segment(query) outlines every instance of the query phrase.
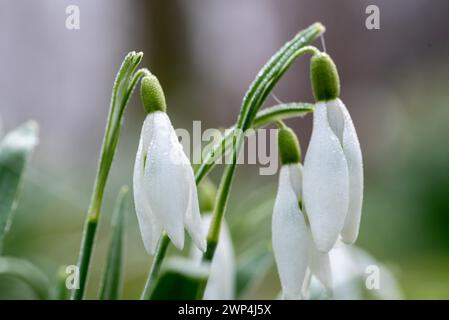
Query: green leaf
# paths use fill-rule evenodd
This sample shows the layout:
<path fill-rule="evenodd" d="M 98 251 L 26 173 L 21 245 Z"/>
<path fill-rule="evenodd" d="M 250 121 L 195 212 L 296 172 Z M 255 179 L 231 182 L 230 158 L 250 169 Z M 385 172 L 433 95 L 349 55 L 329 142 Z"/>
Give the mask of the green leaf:
<path fill-rule="evenodd" d="M 89 212 L 89 217 L 93 220 L 97 220 L 99 215 L 104 190 L 109 172 L 119 140 L 123 119 L 124 112 L 137 83 L 148 71 L 144 69 L 135 72 L 143 56 L 143 53 L 130 52 L 125 58 L 118 72 L 114 83 L 110 107 L 100 159 Z"/>
<path fill-rule="evenodd" d="M 162 270 L 153 290 L 150 299 L 155 300 L 191 300 L 196 298 L 199 289 L 207 279 L 209 273 L 209 269 L 206 264 L 200 264 L 197 262 L 183 258 L 172 258 L 166 261 L 166 265 Z"/>
<path fill-rule="evenodd" d="M 19 279 L 24 282 L 33 289 L 37 296 L 41 299 L 45 299 L 48 297 L 49 287 L 49 281 L 46 275 L 38 268 L 28 261 L 12 257 L 2 256 L 4 257 L 0 257 L 0 275 L 7 276 Z"/>
<path fill-rule="evenodd" d="M 264 279 L 273 262 L 272 252 L 268 249 L 266 245 L 260 245 L 252 248 L 240 257 L 237 263 L 237 284 L 236 293 L 237 297 L 241 297 L 248 292 Z"/>
<path fill-rule="evenodd" d="M 23 175 L 29 155 L 38 142 L 38 127 L 37 123 L 33 121 L 29 121 L 7 134 L 0 144 L 0 233 L 0 247 L 5 236 L 11 224 L 14 210 L 17 205 L 17 200 Z"/>
<path fill-rule="evenodd" d="M 99 163 L 84 228 L 78 260 L 79 273 L 80 279 L 80 288 L 72 291 L 71 299 L 76 300 L 82 299 L 86 285 L 91 257 L 95 241 L 97 226 L 100 215 L 104 192 L 109 173 L 119 140 L 123 119 L 124 112 L 132 94 L 139 80 L 144 76 L 150 74 L 147 69 L 142 69 L 136 70 L 142 58 L 143 53 L 130 52 L 125 58 L 118 72 L 114 83 L 109 112 L 100 157 Z"/>
<path fill-rule="evenodd" d="M 126 214 L 128 207 L 128 201 L 129 189 L 127 186 L 123 186 L 120 191 L 118 196 L 112 221 L 112 233 L 107 260 L 102 282 L 100 293 L 100 300 L 116 300 L 120 298 L 122 288 L 124 244 L 124 233 L 126 222 Z"/>
<path fill-rule="evenodd" d="M 316 48 L 308 46 L 326 30 L 321 23 L 315 23 L 307 28 L 297 33 L 293 39 L 289 41 L 280 49 L 275 53 L 259 72 L 247 91 L 243 99 L 242 105 L 237 122 L 236 127 L 245 131 L 259 122 L 256 118 L 259 114 L 259 110 L 266 98 L 278 82 L 282 76 L 296 59 L 305 53 L 310 52 L 314 53 L 318 51 Z M 196 181 L 198 182 L 215 166 L 212 160 L 215 153 L 218 157 L 223 153 L 219 150 L 227 150 L 228 139 L 234 136 L 231 131 L 228 137 L 216 147 L 212 149 L 197 170 L 195 174 Z M 230 143 L 235 148 L 240 148 L 240 143 Z M 235 154 L 239 150 L 233 150 Z M 264 114 L 262 119 L 268 115 Z M 311 108 L 309 104 L 306 108 Z M 230 168 L 232 172 L 235 168 Z"/>
<path fill-rule="evenodd" d="M 315 51 L 317 49 L 306 47 L 326 30 L 321 23 L 314 23 L 314 24 L 296 34 L 294 38 L 286 43 L 264 66 L 258 74 L 250 86 L 243 100 L 242 107 L 238 120 L 237 127 L 245 130 L 250 127 L 254 118 L 268 95 L 280 78 L 286 71 L 293 61 L 306 52 Z"/>
<path fill-rule="evenodd" d="M 276 105 L 265 109 L 258 112 L 256 117 L 254 120 L 252 128 L 256 129 L 264 127 L 276 121 L 296 117 L 301 117 L 309 113 L 313 112 L 314 108 L 313 104 L 297 102 L 299 103 L 288 103 Z M 233 134 L 232 130 L 228 130 L 222 140 L 210 146 L 210 149 L 204 158 L 201 164 L 195 172 L 195 176 L 197 184 L 210 172 L 215 165 L 216 160 L 233 145 L 232 140 Z"/>
<path fill-rule="evenodd" d="M 291 103 L 286 103 L 273 106 L 262 110 L 258 112 L 254 120 L 253 124 L 253 128 L 261 128 L 279 120 L 283 120 L 288 119 L 294 117 L 302 117 L 309 113 L 314 112 L 314 105 L 310 103 L 296 102 Z"/>
<path fill-rule="evenodd" d="M 324 27 L 319 23 L 315 23 L 299 33 L 289 42 L 281 48 L 263 68 L 251 85 L 249 90 L 244 98 L 241 110 L 235 128 L 244 131 L 252 127 L 254 119 L 257 113 L 268 95 L 283 74 L 296 58 L 307 52 L 317 52 L 317 48 L 306 46 L 309 44 L 324 31 Z M 212 261 L 219 236 L 221 224 L 226 210 L 237 163 L 237 156 L 244 141 L 244 135 L 238 134 L 232 149 L 232 163 L 228 164 L 225 169 L 221 178 L 217 195 L 211 223 L 208 233 L 207 242 L 207 250 L 203 256 L 203 260 Z M 199 292 L 198 296 L 202 296 L 203 292 Z"/>

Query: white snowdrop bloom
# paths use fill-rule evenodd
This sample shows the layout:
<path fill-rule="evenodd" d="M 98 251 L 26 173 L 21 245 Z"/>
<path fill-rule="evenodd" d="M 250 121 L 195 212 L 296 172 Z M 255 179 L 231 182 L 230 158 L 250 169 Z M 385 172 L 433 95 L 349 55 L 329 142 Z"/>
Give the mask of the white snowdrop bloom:
<path fill-rule="evenodd" d="M 234 250 L 229 230 L 226 221 L 223 220 L 220 233 L 219 240 L 213 259 L 210 265 L 210 273 L 205 290 L 203 298 L 205 300 L 230 300 L 235 299 L 235 295 L 236 267 Z M 210 225 L 212 216 L 211 213 L 203 216 L 203 225 L 204 229 L 208 229 Z M 195 260 L 201 263 L 202 256 L 200 251 L 196 248 L 193 248 L 192 254 Z"/>
<path fill-rule="evenodd" d="M 331 264 L 332 269 L 336 275 L 334 280 L 335 294 L 335 299 L 345 299 L 352 298 L 347 296 L 351 293 L 346 288 L 353 288 L 353 293 L 359 292 L 360 300 L 368 295 L 378 299 L 402 299 L 402 293 L 399 285 L 392 271 L 372 256 L 367 252 L 358 247 L 345 245 L 344 243 L 340 243 L 330 254 Z M 368 278 L 379 276 L 378 287 L 373 288 L 367 287 Z"/>
<path fill-rule="evenodd" d="M 302 299 L 302 287 L 308 264 L 308 232 L 304 216 L 299 207 L 298 198 L 299 181 L 293 178 L 301 171 L 299 164 L 282 165 L 280 172 L 278 189 L 273 212 L 272 223 L 272 242 L 274 255 L 281 284 L 284 299 Z"/>
<path fill-rule="evenodd" d="M 146 76 L 142 81 L 141 91 L 143 103 L 148 113 L 143 125 L 135 162 L 133 182 L 134 192 L 134 201 L 140 229 L 145 247 L 149 254 L 154 254 L 159 239 L 164 229 L 176 248 L 182 249 L 184 244 L 184 227 L 188 231 L 196 245 L 203 251 L 206 249 L 206 239 L 203 231 L 194 176 L 190 162 L 183 151 L 173 127 L 165 111 L 165 100 L 159 84 L 156 78 Z"/>
<path fill-rule="evenodd" d="M 358 235 L 361 214 L 363 194 L 363 170 L 361 150 L 355 129 L 348 111 L 342 101 L 338 98 L 339 92 L 339 84 L 335 66 L 327 54 L 320 54 L 312 57 L 312 83 L 316 100 L 313 122 L 313 131 L 304 163 L 304 203 L 309 219 L 313 237 L 318 249 L 323 252 L 329 252 L 340 235 L 345 243 L 353 243 Z"/>
<path fill-rule="evenodd" d="M 333 277 L 333 290 L 331 298 L 340 300 L 353 299 L 363 299 L 369 296 L 379 299 L 402 299 L 402 294 L 399 285 L 392 272 L 384 265 L 378 261 L 365 251 L 356 247 L 337 242 L 335 248 L 329 253 L 331 266 Z M 379 276 L 379 287 L 368 289 L 366 285 L 367 278 L 372 274 L 370 272 L 373 267 L 378 269 L 378 273 L 373 276 Z M 322 291 L 315 278 L 313 279 L 311 289 L 312 293 L 311 298 L 327 297 Z"/>
<path fill-rule="evenodd" d="M 308 245 L 309 264 L 308 265 L 311 275 L 315 276 L 323 286 L 328 292 L 332 292 L 333 288 L 333 274 L 331 268 L 329 253 L 324 253 L 318 250 L 313 240 L 311 232 L 309 226 L 308 231 L 308 238 L 309 247 Z"/>
<path fill-rule="evenodd" d="M 299 144 L 293 131 L 287 127 L 279 130 L 279 149 L 283 165 L 280 171 L 278 189 L 273 212 L 272 223 L 272 241 L 274 254 L 282 289 L 282 295 L 284 299 L 304 299 L 308 290 L 308 280 L 306 276 L 306 272 L 313 274 L 321 281 L 326 288 L 331 288 L 331 273 L 328 254 L 318 251 L 312 238 L 310 230 L 306 220 L 306 215 L 301 211 L 302 191 L 302 168 L 299 162 L 300 157 Z"/>

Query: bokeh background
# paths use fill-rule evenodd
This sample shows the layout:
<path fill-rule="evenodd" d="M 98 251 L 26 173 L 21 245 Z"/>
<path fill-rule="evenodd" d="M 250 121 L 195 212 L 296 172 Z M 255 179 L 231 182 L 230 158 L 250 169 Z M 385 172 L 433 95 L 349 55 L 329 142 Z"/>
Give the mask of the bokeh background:
<path fill-rule="evenodd" d="M 366 189 L 359 245 L 391 268 L 399 281 L 405 298 L 449 298 L 449 151 L 447 139 L 449 135 L 449 62 L 448 21 L 449 3 L 444 0 L 348 1 L 285 0 L 209 1 L 202 0 L 142 1 L 99 0 L 95 1 L 1 0 L 0 5 L 0 111 L 5 132 L 27 120 L 36 119 L 40 125 L 40 143 L 28 168 L 14 223 L 5 243 L 4 254 L 29 259 L 54 279 L 59 265 L 76 263 L 83 223 L 96 170 L 114 76 L 124 56 L 131 50 L 145 51 L 143 64 L 159 77 L 167 97 L 169 113 L 175 126 L 191 130 L 193 120 L 201 120 L 203 128 L 230 126 L 235 121 L 243 95 L 257 72 L 274 52 L 299 30 L 316 21 L 322 22 L 328 28 L 325 37 L 327 50 L 337 63 L 342 81 L 342 97 L 351 113 L 358 132 L 364 156 Z M 230 202 L 228 219 L 239 258 L 253 244 L 262 243 L 270 237 L 270 218 L 278 176 L 260 176 L 256 165 L 239 166 Z M 94 298 L 104 262 L 111 214 L 115 197 L 122 184 L 130 184 L 137 145 L 144 112 L 135 96 L 127 110 L 121 139 L 106 191 L 98 243 L 93 261 L 94 271 L 89 287 L 89 297 Z M 138 298 L 152 260 L 145 252 L 138 232 L 136 218 L 131 205 L 127 241 L 125 298 Z M 273 91 L 281 101 L 313 101 L 309 81 L 307 58 L 300 58 Z M 247 297 L 274 298 L 280 290 L 275 269 L 271 265 L 265 277 Z M 298 133 L 304 151 L 310 136 L 312 116 L 287 122 Z M 70 3 L 80 7 L 80 30 L 67 30 L 65 9 Z M 365 9 L 370 3 L 380 7 L 380 30 L 367 30 Z M 0 289 L 1 296 L 14 297 L 15 292 Z M 211 176 L 216 183 L 222 168 L 217 168 Z M 275 104 L 274 99 L 268 99 L 266 106 Z M 244 215 L 251 217 L 242 222 Z"/>

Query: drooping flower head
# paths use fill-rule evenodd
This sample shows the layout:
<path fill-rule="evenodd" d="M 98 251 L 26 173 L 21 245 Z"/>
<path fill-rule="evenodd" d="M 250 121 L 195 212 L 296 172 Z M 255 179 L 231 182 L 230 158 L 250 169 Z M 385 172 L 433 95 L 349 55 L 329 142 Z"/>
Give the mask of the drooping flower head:
<path fill-rule="evenodd" d="M 273 211 L 272 224 L 272 241 L 274 254 L 282 289 L 282 296 L 286 299 L 300 299 L 305 297 L 304 293 L 307 289 L 306 273 L 314 274 L 326 288 L 330 288 L 331 278 L 328 255 L 318 251 L 312 239 L 306 215 L 302 207 L 302 167 L 300 161 L 301 157 L 299 143 L 295 134 L 291 129 L 283 127 L 278 131 L 278 144 L 282 166 L 280 170 L 278 190 Z"/>
<path fill-rule="evenodd" d="M 313 56 L 311 62 L 311 81 L 316 101 L 314 115 L 312 135 L 304 162 L 304 203 L 310 222 L 313 238 L 318 249 L 323 252 L 327 252 L 332 249 L 339 236 L 347 243 L 353 243 L 357 239 L 361 214 L 363 194 L 363 172 L 362 157 L 358 138 L 351 118 L 348 111 L 343 103 L 339 98 L 340 92 L 340 82 L 336 67 L 327 53 L 320 53 Z"/>
<path fill-rule="evenodd" d="M 382 300 L 403 299 L 401 289 L 393 272 L 389 268 L 366 251 L 354 245 L 347 245 L 338 240 L 336 244 L 329 254 L 330 262 L 333 275 L 333 280 L 332 284 L 333 288 L 332 294 L 332 298 L 338 300 L 356 300 L 369 298 Z M 314 277 L 311 282 L 310 291 L 311 296 L 316 298 L 325 297 L 329 297 L 322 289 Z"/>
<path fill-rule="evenodd" d="M 206 247 L 205 235 L 203 231 L 194 176 L 190 162 L 184 153 L 174 129 L 166 112 L 166 106 L 164 94 L 156 76 L 150 75 L 143 78 L 141 84 L 141 99 L 145 109 L 148 113 L 143 125 L 135 162 L 133 182 L 134 188 L 134 201 L 140 229 L 145 247 L 148 253 L 154 254 L 159 239 L 164 230 L 178 249 L 182 249 L 184 244 L 184 228 L 186 228 L 198 248 L 204 251 Z"/>

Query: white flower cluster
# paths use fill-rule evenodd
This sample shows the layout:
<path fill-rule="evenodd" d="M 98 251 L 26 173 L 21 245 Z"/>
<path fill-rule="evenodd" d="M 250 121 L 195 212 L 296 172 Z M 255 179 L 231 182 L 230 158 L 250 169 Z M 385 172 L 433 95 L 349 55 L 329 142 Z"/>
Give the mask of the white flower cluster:
<path fill-rule="evenodd" d="M 278 191 L 275 203 L 272 221 L 272 235 L 273 249 L 281 282 L 283 297 L 287 299 L 299 299 L 307 296 L 310 276 L 315 276 L 329 292 L 332 288 L 332 275 L 329 254 L 339 239 L 348 244 L 354 243 L 358 235 L 361 215 L 363 195 L 363 168 L 361 151 L 357 135 L 352 120 L 346 107 L 339 98 L 339 80 L 335 65 L 327 54 L 321 53 L 312 58 L 311 69 L 312 84 L 317 101 L 315 105 L 312 135 L 305 158 L 304 167 L 300 165 L 299 157 L 284 163 L 280 173 Z M 279 134 L 279 146 L 281 155 L 286 154 L 293 148 L 283 141 L 284 137 Z M 292 131 L 291 140 L 297 138 Z"/>
<path fill-rule="evenodd" d="M 356 240 L 360 222 L 363 188 L 363 173 L 361 152 L 357 136 L 347 109 L 340 100 L 316 103 L 314 115 L 314 128 L 303 168 L 300 163 L 284 164 L 280 170 L 279 185 L 272 218 L 272 236 L 273 248 L 283 291 L 284 298 L 289 299 L 301 298 L 307 290 L 306 272 L 309 272 L 317 277 L 326 288 L 331 289 L 332 283 L 330 263 L 328 253 L 333 248 L 339 237 L 345 242 L 352 243 Z"/>

